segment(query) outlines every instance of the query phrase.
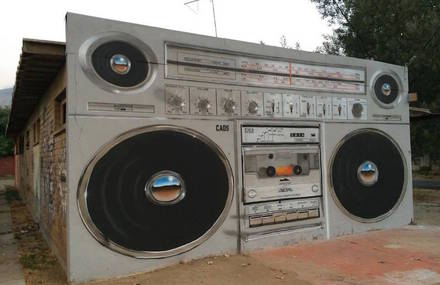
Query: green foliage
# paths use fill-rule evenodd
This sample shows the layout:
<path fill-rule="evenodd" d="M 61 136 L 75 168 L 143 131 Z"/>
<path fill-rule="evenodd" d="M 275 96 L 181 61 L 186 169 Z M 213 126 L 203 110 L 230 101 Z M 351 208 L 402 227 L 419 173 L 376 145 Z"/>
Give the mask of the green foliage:
<path fill-rule="evenodd" d="M 439 120 L 437 119 L 433 120 L 419 121 L 411 123 L 411 135 L 412 153 L 413 157 L 420 156 L 426 153 L 431 155 L 431 160 L 440 161 L 440 133 Z"/>
<path fill-rule="evenodd" d="M 27 269 L 34 269 L 32 270 L 38 269 L 40 268 L 39 263 L 40 263 L 39 256 L 35 254 L 25 254 L 19 258 L 21 259 L 19 260 L 23 267 Z"/>
<path fill-rule="evenodd" d="M 328 35 L 323 45 L 319 50 L 333 54 L 343 54 L 354 57 L 371 59 L 401 65 L 407 65 L 409 69 L 410 90 L 417 92 L 422 105 L 439 106 L 440 80 L 440 0 L 389 0 L 385 1 L 373 0 L 369 1 L 359 0 L 312 0 L 316 5 L 323 18 L 327 19 L 335 27 L 333 35 Z"/>
<path fill-rule="evenodd" d="M 14 154 L 14 142 L 10 139 L 6 137 L 6 130 L 10 111 L 9 107 L 1 107 L 0 105 L 0 157 L 8 156 Z"/>
<path fill-rule="evenodd" d="M 417 106 L 429 108 L 436 112 L 440 112 L 440 0 L 388 0 L 384 1 L 374 0 L 311 0 L 317 7 L 323 18 L 327 20 L 334 27 L 333 34 L 327 35 L 323 44 L 317 51 L 332 54 L 338 54 L 381 61 L 408 67 L 409 87 L 410 92 L 417 92 L 419 100 Z M 411 127 L 413 154 L 417 155 L 428 153 L 435 158 L 440 158 L 440 130 L 438 126 L 439 120 L 416 122 Z"/>
<path fill-rule="evenodd" d="M 430 166 L 424 166 L 420 167 L 420 168 L 417 173 L 421 175 L 427 176 L 428 175 L 431 173 L 432 169 Z"/>

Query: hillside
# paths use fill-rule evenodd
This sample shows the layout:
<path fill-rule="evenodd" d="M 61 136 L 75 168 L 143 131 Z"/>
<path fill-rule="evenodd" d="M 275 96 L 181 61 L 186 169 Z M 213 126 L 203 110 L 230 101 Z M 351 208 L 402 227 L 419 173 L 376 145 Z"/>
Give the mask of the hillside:
<path fill-rule="evenodd" d="M 8 88 L 4 89 L 0 89 L 0 106 L 10 106 L 11 102 L 12 92 L 13 92 L 13 88 Z"/>

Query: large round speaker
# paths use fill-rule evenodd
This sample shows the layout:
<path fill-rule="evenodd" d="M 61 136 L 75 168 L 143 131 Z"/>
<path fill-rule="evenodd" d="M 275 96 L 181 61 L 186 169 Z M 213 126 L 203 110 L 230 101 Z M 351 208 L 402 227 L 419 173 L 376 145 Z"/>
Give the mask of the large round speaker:
<path fill-rule="evenodd" d="M 377 130 L 371 129 L 363 129 L 354 132 L 345 137 L 338 145 L 333 156 L 330 167 L 331 190 L 335 200 L 344 213 L 356 220 L 363 222 L 375 222 L 383 219 L 392 214 L 404 196 L 406 185 L 406 162 L 400 149 L 394 141 L 387 135 Z"/>
<path fill-rule="evenodd" d="M 385 108 L 392 108 L 397 102 L 399 98 L 400 89 L 399 84 L 395 76 L 385 73 L 383 73 L 378 75 L 375 79 L 372 87 L 373 91 L 373 96 L 379 105 Z"/>
<path fill-rule="evenodd" d="M 121 93 L 140 92 L 144 90 L 149 86 L 156 74 L 156 70 L 157 60 L 152 50 L 142 41 L 128 34 L 122 33 L 106 33 L 90 38 L 83 43 L 79 50 L 79 59 L 81 67 L 85 73 L 95 84 L 104 89 L 116 93 Z"/>
<path fill-rule="evenodd" d="M 153 126 L 127 132 L 101 149 L 87 167 L 80 182 L 78 193 L 78 200 L 80 213 L 87 228 L 98 241 L 112 249 L 124 254 L 140 258 L 159 258 L 175 255 L 191 249 L 200 244 L 214 234 L 227 216 L 233 197 L 233 180 L 232 171 L 226 157 L 216 144 L 202 134 L 188 129 L 171 126 Z"/>

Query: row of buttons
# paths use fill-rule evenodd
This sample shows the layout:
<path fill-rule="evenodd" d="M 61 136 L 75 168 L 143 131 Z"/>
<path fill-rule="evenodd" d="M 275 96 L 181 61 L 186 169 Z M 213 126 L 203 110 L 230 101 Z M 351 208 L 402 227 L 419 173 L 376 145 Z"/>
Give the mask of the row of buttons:
<path fill-rule="evenodd" d="M 288 222 L 307 219 L 316 218 L 320 216 L 318 207 L 312 209 L 295 211 L 291 212 L 283 212 L 270 214 L 266 214 L 261 216 L 253 216 L 249 217 L 249 227 L 255 227 L 272 224 Z"/>
<path fill-rule="evenodd" d="M 353 98 L 322 96 L 303 96 L 292 94 L 266 93 L 254 91 L 242 91 L 227 89 L 222 89 L 168 85 L 165 89 L 166 112 L 172 114 L 216 115 L 229 116 L 266 117 L 303 118 L 312 119 L 316 118 L 325 119 L 335 119 L 339 120 L 350 119 L 367 119 L 367 100 L 360 98 Z"/>

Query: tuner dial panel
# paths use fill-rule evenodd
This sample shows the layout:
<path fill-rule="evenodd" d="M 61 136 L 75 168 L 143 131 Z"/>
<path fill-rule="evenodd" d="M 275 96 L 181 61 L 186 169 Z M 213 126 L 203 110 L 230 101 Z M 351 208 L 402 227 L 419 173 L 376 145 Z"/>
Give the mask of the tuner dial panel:
<path fill-rule="evenodd" d="M 216 89 L 212 88 L 192 87 L 191 86 L 190 91 L 191 114 L 202 115 L 216 115 Z"/>
<path fill-rule="evenodd" d="M 165 86 L 166 108 L 166 113 L 173 114 L 189 114 L 189 88 L 182 86 Z"/>
<path fill-rule="evenodd" d="M 282 105 L 282 94 L 270 93 L 264 93 L 264 107 L 265 115 L 271 117 L 282 117 L 282 110 L 283 112 Z"/>
<path fill-rule="evenodd" d="M 240 93 L 241 92 L 237 90 L 225 89 L 218 89 L 217 92 L 217 109 L 218 115 L 229 116 L 239 116 L 241 111 Z"/>
<path fill-rule="evenodd" d="M 255 117 L 259 117 L 263 116 L 264 112 L 263 111 L 263 93 L 261 92 L 242 91 L 241 96 L 242 101 L 241 104 L 242 110 L 242 114 L 245 116 Z"/>

